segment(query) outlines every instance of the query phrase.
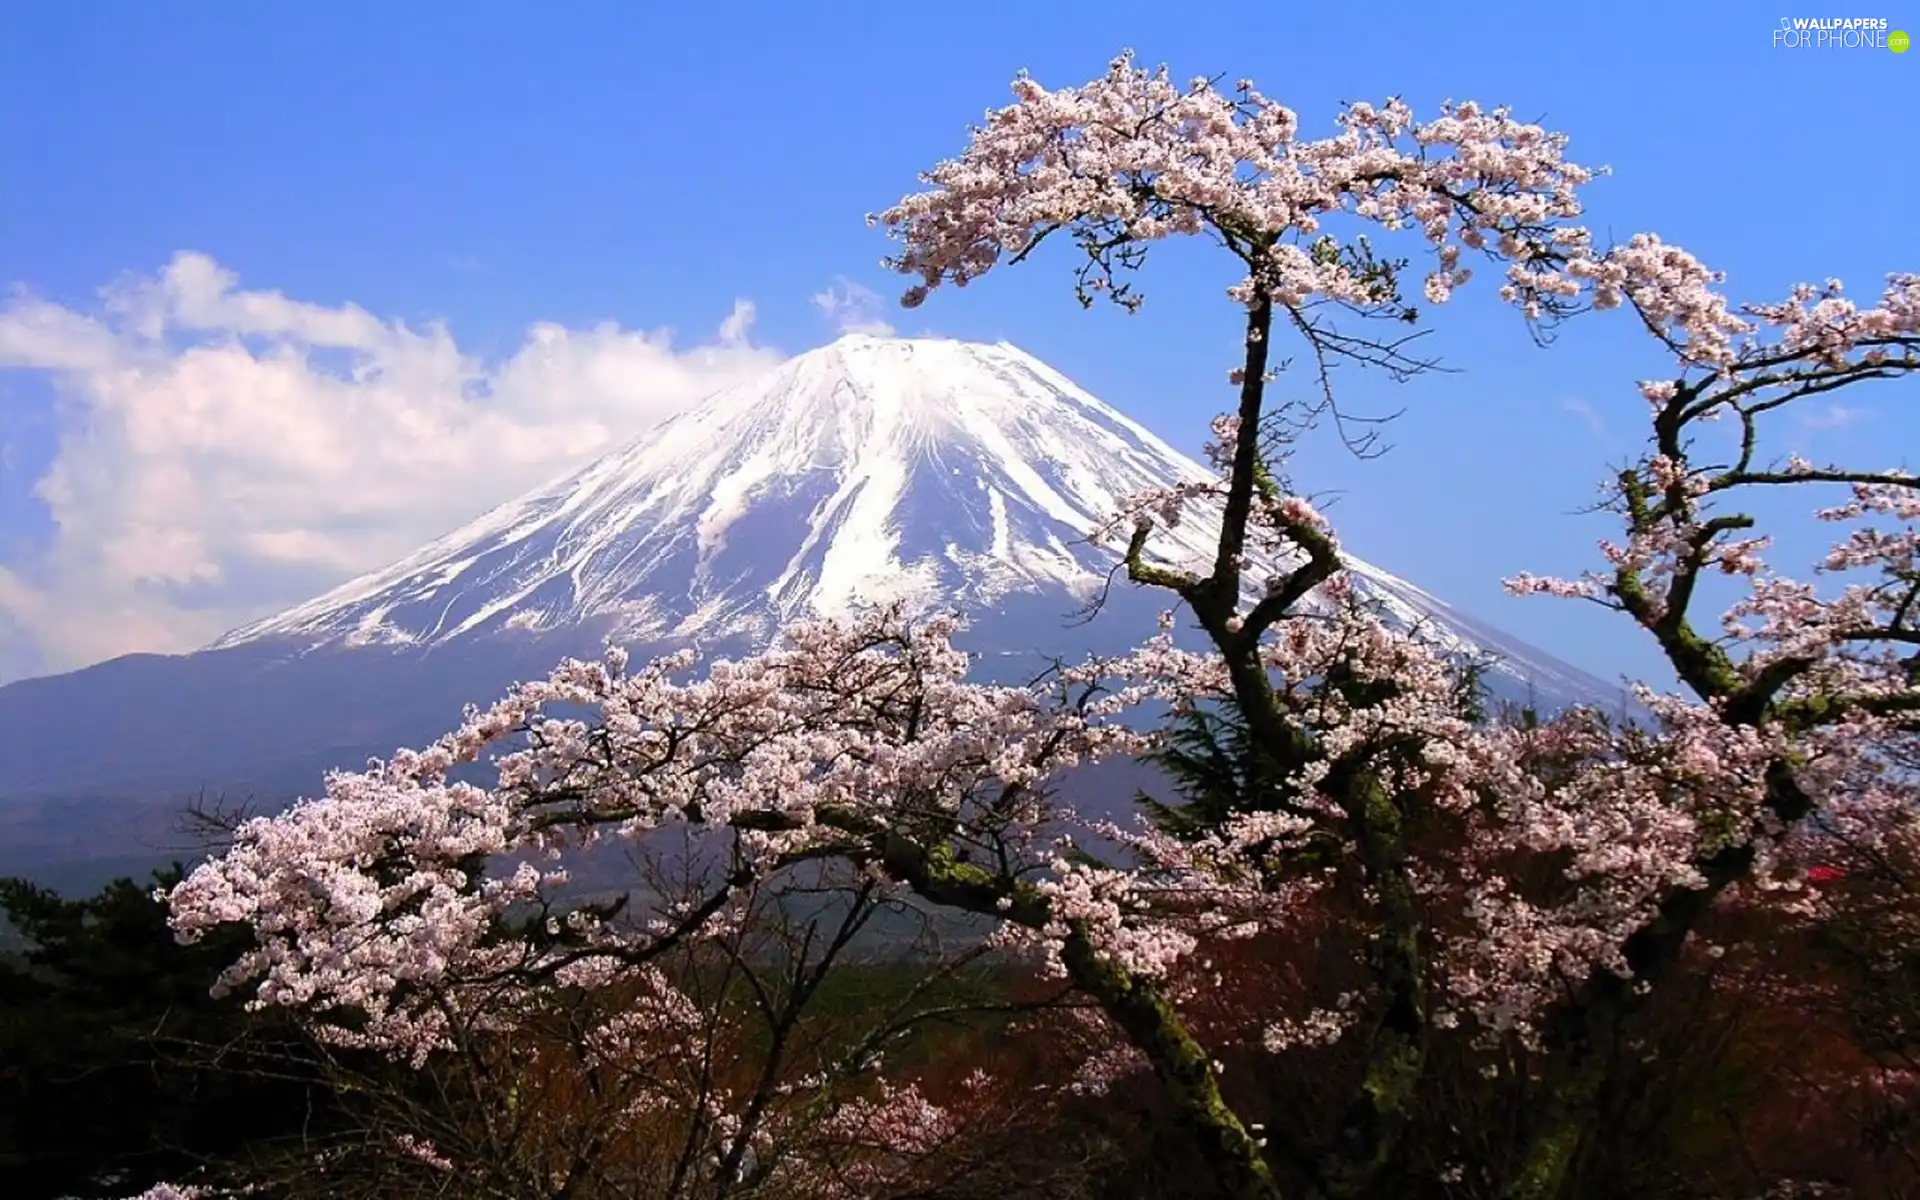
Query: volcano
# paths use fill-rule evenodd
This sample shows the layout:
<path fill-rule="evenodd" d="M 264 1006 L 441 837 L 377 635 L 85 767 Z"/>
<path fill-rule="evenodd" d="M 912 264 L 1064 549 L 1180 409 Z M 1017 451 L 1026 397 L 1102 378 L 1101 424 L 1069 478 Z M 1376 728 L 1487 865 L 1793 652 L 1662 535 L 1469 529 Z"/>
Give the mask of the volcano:
<path fill-rule="evenodd" d="M 762 380 L 725 391 L 579 471 L 493 510 L 396 564 L 221 638 L 211 650 L 274 644 L 303 652 L 373 646 L 444 650 L 505 637 L 587 629 L 628 644 L 766 644 L 794 620 L 847 616 L 859 606 L 895 602 L 914 608 L 955 607 L 990 627 L 1014 610 L 1065 614 L 1100 592 L 1114 576 L 1116 551 L 1089 541 L 1089 531 L 1138 490 L 1207 479 L 1205 468 L 1013 345 L 854 336 L 791 360 Z M 1359 590 L 1382 605 L 1391 619 L 1456 652 L 1491 654 L 1506 682 L 1561 702 L 1614 696 L 1617 691 L 1463 616 L 1431 595 L 1361 559 L 1347 558 Z M 1162 562 L 1183 567 L 1211 561 L 1218 511 L 1156 534 L 1149 548 Z M 1002 650 L 1026 639 L 1005 627 L 983 638 Z M 1058 622 L 1026 633 L 1058 636 Z"/>
<path fill-rule="evenodd" d="M 397 562 L 182 656 L 136 655 L 0 689 L 0 871 L 21 829 L 59 828 L 71 839 L 98 828 L 102 802 L 125 814 L 173 810 L 183 792 L 243 793 L 270 802 L 317 789 L 324 771 L 432 738 L 457 723 L 464 702 L 482 702 L 567 655 L 595 655 L 609 638 L 644 654 L 690 644 L 732 655 L 767 646 L 792 622 L 884 603 L 964 611 L 986 676 L 1010 676 L 1027 660 L 1137 644 L 1172 598 L 1117 579 L 1118 550 L 1089 541 L 1089 532 L 1135 491 L 1209 478 L 1206 468 L 1012 344 L 853 336 L 791 359 L 758 380 L 723 391 L 575 472 L 498 507 Z M 1379 603 L 1388 619 L 1455 652 L 1494 659 L 1493 691 L 1549 708 L 1575 703 L 1620 704 L 1620 690 L 1486 626 L 1373 564 L 1347 559 L 1357 590 Z M 1196 506 L 1179 526 L 1157 533 L 1149 548 L 1171 566 L 1209 561 L 1219 516 Z"/>

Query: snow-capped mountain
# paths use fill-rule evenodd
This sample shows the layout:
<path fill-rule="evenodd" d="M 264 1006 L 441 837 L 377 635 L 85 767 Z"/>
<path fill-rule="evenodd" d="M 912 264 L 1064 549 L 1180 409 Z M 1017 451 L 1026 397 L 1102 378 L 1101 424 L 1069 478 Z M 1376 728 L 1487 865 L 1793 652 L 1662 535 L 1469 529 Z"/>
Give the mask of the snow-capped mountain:
<path fill-rule="evenodd" d="M 893 600 L 985 610 L 1012 592 L 1083 591 L 1107 575 L 1115 554 L 1086 544 L 1087 534 L 1129 491 L 1189 476 L 1200 469 L 1142 428 L 1013 346 L 855 336 L 794 358 L 763 379 L 722 392 L 573 474 L 500 507 L 384 570 L 359 578 L 307 604 L 229 634 L 217 647 L 284 638 L 313 644 L 385 642 L 436 645 L 486 632 L 550 629 L 602 618 L 623 638 L 638 641 L 704 636 L 768 638 L 787 621 Z"/>
<path fill-rule="evenodd" d="M 951 606 L 983 617 L 1050 597 L 1061 614 L 1093 595 L 1114 573 L 1116 549 L 1090 543 L 1088 533 L 1129 495 L 1146 488 L 1207 478 L 1205 468 L 1030 355 L 1008 344 L 852 336 L 791 360 L 764 378 L 726 390 L 581 470 L 506 504 L 389 567 L 349 582 L 317 599 L 226 635 L 214 649 L 273 642 L 308 648 L 378 645 L 436 648 L 485 637 L 593 626 L 625 643 L 764 643 L 794 619 L 847 614 L 859 605 L 899 601 L 918 607 Z M 1564 698 L 1590 698 L 1595 681 L 1466 619 L 1423 591 L 1362 560 L 1349 559 L 1357 583 L 1398 619 L 1458 651 L 1492 650 L 1512 680 Z M 1157 534 L 1149 547 L 1178 566 L 1209 562 L 1216 520 L 1192 519 Z"/>
<path fill-rule="evenodd" d="M 22 857 L 90 851 L 139 827 L 151 849 L 183 796 L 203 790 L 273 804 L 316 789 L 324 772 L 436 737 L 458 721 L 462 704 L 492 700 L 513 681 L 541 674 L 563 655 L 593 655 L 612 636 L 642 656 L 689 640 L 718 653 L 764 647 L 788 622 L 887 601 L 964 610 L 985 678 L 1024 676 L 1034 654 L 1066 657 L 1138 644 L 1170 597 L 1118 580 L 1093 621 L 1073 620 L 1117 573 L 1118 550 L 1089 542 L 1089 532 L 1134 491 L 1205 477 L 1202 466 L 1016 347 L 940 340 L 852 337 L 793 359 L 756 382 L 722 392 L 628 445 L 447 535 L 401 561 L 243 629 L 192 655 L 131 655 L 76 672 L 0 686 L 0 873 Z M 1411 584 L 1355 558 L 1355 581 L 1396 619 L 1457 650 L 1498 655 L 1495 691 L 1555 707 L 1575 700 L 1615 705 L 1620 691 L 1475 621 Z M 1199 507 L 1149 544 L 1175 565 L 1207 561 L 1216 528 Z"/>

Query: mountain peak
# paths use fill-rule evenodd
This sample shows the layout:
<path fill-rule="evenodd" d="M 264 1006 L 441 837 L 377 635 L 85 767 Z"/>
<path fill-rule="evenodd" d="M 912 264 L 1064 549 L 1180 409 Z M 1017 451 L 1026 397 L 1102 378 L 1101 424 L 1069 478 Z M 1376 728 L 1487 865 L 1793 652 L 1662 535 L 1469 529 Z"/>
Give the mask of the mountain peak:
<path fill-rule="evenodd" d="M 967 604 L 1034 587 L 1085 594 L 1111 571 L 1111 555 L 1085 544 L 1090 528 L 1132 491 L 1196 475 L 1200 468 L 1158 438 L 1016 347 L 939 339 L 852 335 L 789 360 L 757 380 L 724 390 L 583 469 L 509 502 L 392 566 L 352 581 L 315 600 L 227 635 L 216 648 L 257 641 L 432 644 L 475 634 L 604 620 L 634 639 L 733 632 L 757 638 L 806 615 L 843 615 L 855 605 L 900 600 Z"/>
<path fill-rule="evenodd" d="M 1016 353 L 1025 354 L 1007 342 L 985 343 L 928 334 L 923 335 L 881 334 L 855 330 L 845 333 L 826 345 L 796 356 L 790 362 L 829 351 L 842 350 L 899 348 L 900 352 L 911 355 L 916 349 L 936 353 L 941 349 L 1012 350 Z"/>
<path fill-rule="evenodd" d="M 853 334 L 789 360 L 760 378 L 722 391 L 606 456 L 476 519 L 394 565 L 353 580 L 314 600 L 228 634 L 213 649 L 269 642 L 299 651 L 375 644 L 436 648 L 493 636 L 589 630 L 642 646 L 690 641 L 765 645 L 788 623 L 887 602 L 1004 617 L 1012 608 L 1058 621 L 1110 583 L 1118 566 L 1115 549 L 1090 544 L 1087 534 L 1133 493 L 1208 476 L 1199 464 L 1012 344 Z M 1378 567 L 1349 557 L 1357 583 L 1403 625 L 1419 624 L 1456 649 L 1517 648 Z M 1204 513 L 1153 539 L 1157 559 L 1182 567 L 1210 563 L 1214 544 Z M 1520 678 L 1579 674 L 1519 646 Z M 1165 606 L 1158 594 L 1135 604 Z"/>
<path fill-rule="evenodd" d="M 804 397 L 812 407 L 872 407 L 893 411 L 921 413 L 929 419 L 983 417 L 1001 412 L 1007 407 L 1078 390 L 1038 359 L 1007 342 L 991 344 L 944 338 L 851 333 L 819 348 L 796 356 L 775 369 L 768 380 L 736 390 L 742 395 L 785 404 Z M 1042 387 L 982 387 L 987 376 L 1006 380 L 1013 375 L 1044 383 Z"/>

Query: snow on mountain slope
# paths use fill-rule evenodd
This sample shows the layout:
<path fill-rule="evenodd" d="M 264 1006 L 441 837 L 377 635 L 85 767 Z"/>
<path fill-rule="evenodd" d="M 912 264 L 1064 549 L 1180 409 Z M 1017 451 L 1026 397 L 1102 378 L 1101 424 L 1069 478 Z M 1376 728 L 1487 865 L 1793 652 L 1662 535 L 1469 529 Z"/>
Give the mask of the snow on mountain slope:
<path fill-rule="evenodd" d="M 794 358 L 762 379 L 724 391 L 579 471 L 500 507 L 399 562 L 220 639 L 210 650 L 273 642 L 311 649 L 381 644 L 433 648 L 514 631 L 536 633 L 595 623 L 627 642 L 769 639 L 787 622 L 892 600 L 990 614 L 1020 596 L 1086 599 L 1112 575 L 1117 551 L 1088 543 L 1087 533 L 1131 492 L 1206 476 L 1205 468 L 1013 345 L 853 336 Z M 1349 560 L 1360 586 L 1406 625 L 1416 623 L 1450 648 L 1493 650 L 1513 678 L 1568 699 L 1610 695 L 1613 689 L 1456 613 L 1427 593 L 1361 560 Z M 1209 530 L 1197 514 L 1150 543 L 1165 560 L 1184 565 L 1210 560 Z"/>

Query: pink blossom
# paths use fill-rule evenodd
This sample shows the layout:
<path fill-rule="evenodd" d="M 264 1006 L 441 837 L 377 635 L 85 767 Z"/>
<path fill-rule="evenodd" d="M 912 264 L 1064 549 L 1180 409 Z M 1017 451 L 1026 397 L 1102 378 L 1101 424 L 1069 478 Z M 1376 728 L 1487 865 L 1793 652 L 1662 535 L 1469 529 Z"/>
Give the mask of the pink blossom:
<path fill-rule="evenodd" d="M 1054 229 L 1069 228 L 1089 246 L 1119 238 L 1141 246 L 1171 236 L 1217 229 L 1243 255 L 1249 274 L 1229 292 L 1242 302 L 1259 293 L 1293 307 L 1321 297 L 1367 304 L 1380 299 L 1379 283 L 1358 273 L 1338 253 L 1322 253 L 1265 234 L 1317 234 L 1324 219 L 1344 213 L 1386 229 L 1417 229 L 1440 263 L 1425 285 L 1429 302 L 1441 303 L 1472 274 L 1456 265 L 1460 248 L 1499 243 L 1508 257 L 1542 265 L 1510 271 L 1510 298 L 1524 305 L 1572 289 L 1541 246 L 1562 254 L 1585 245 L 1585 231 L 1559 223 L 1580 214 L 1577 192 L 1593 173 L 1563 158 L 1564 138 L 1471 102 L 1448 106 L 1424 124 L 1399 100 L 1349 105 L 1329 138 L 1302 140 L 1296 114 L 1249 86 L 1222 94 L 1204 79 L 1184 86 L 1121 55 L 1102 78 L 1082 86 L 1048 90 L 1024 74 L 1013 85 L 1015 103 L 990 114 L 962 155 L 938 165 L 925 177 L 932 187 L 869 219 L 904 242 L 893 267 L 920 280 L 903 299 L 911 307 L 944 282 L 963 287 L 1000 262 L 1022 257 Z M 1096 255 L 1097 268 L 1082 280 L 1082 298 L 1101 293 L 1131 309 L 1141 300 L 1130 284 L 1116 285 L 1109 260 Z"/>

